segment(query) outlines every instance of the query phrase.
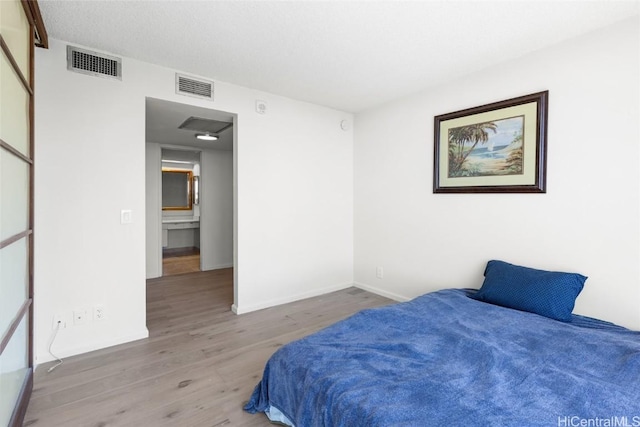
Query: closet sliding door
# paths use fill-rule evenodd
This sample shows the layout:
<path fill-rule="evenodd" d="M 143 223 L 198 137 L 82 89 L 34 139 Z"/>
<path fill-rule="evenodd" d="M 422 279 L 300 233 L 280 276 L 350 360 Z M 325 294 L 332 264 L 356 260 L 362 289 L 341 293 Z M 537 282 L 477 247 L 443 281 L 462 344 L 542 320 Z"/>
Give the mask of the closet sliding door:
<path fill-rule="evenodd" d="M 2 50 L 0 61 L 0 268 L 0 389 L 2 396 L 0 400 L 0 425 L 21 425 L 31 392 L 33 368 L 32 359 L 33 283 L 33 200 L 33 53 L 36 30 L 34 14 L 38 16 L 37 3 L 15 0 L 1 0 L 0 5 L 0 42 Z"/>

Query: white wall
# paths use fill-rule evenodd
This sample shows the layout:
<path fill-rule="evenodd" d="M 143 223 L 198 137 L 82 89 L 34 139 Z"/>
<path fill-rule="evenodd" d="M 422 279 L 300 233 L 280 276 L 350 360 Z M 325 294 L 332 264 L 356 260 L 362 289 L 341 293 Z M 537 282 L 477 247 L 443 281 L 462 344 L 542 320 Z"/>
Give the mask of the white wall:
<path fill-rule="evenodd" d="M 235 150 L 237 197 L 236 294 L 235 309 L 240 313 L 321 293 L 350 285 L 353 280 L 353 148 L 351 132 L 343 132 L 338 125 L 342 119 L 353 120 L 349 114 L 217 81 L 214 103 L 174 94 L 174 70 L 123 57 L 123 80 L 116 81 L 70 72 L 66 69 L 66 43 L 50 39 L 50 50 L 36 50 L 36 96 L 35 255 L 35 352 L 37 364 L 52 359 L 47 351 L 54 313 L 69 313 L 76 307 L 106 306 L 108 320 L 67 328 L 60 333 L 53 348 L 57 355 L 66 356 L 146 336 L 145 317 L 145 144 L 145 96 L 225 111 L 238 115 Z M 254 112 L 256 98 L 267 101 L 270 110 L 265 116 Z M 133 224 L 120 225 L 120 209 L 133 210 Z"/>
<path fill-rule="evenodd" d="M 35 102 L 35 122 L 34 237 L 34 350 L 36 363 L 52 359 L 47 350 L 52 333 L 53 315 L 60 314 L 67 316 L 69 327 L 58 334 L 52 351 L 61 357 L 148 336 L 145 321 L 145 254 L 145 225 L 144 213 L 145 159 L 144 98 L 132 100 L 132 88 L 122 82 L 66 72 L 64 46 L 54 41 L 49 50 L 36 49 L 36 77 L 38 96 Z M 72 327 L 71 312 L 77 309 L 91 309 L 97 304 L 105 307 L 107 320 Z M 121 209 L 132 210 L 132 224 L 120 224 Z"/>
<path fill-rule="evenodd" d="M 145 230 L 146 244 L 145 248 L 146 260 L 146 278 L 154 278 L 162 276 L 162 252 L 161 215 L 160 210 L 162 197 L 160 184 L 161 178 L 161 148 L 159 144 L 146 142 L 145 148 L 146 157 L 145 168 L 145 194 L 146 198 L 145 207 Z"/>
<path fill-rule="evenodd" d="M 201 197 L 201 226 L 200 230 L 201 246 L 201 270 L 209 270 L 233 266 L 233 152 L 218 150 L 203 150 L 202 154 Z"/>
<path fill-rule="evenodd" d="M 429 291 L 449 287 L 480 287 L 484 266 L 491 258 L 537 268 L 579 272 L 589 276 L 574 312 L 608 320 L 640 330 L 640 220 L 639 49 L 638 20 L 632 19 L 398 101 L 357 115 L 355 125 L 355 280 L 362 286 L 399 299 L 410 298 Z M 433 116 L 549 89 L 549 105 L 547 194 L 433 194 Z M 384 267 L 384 279 L 376 279 L 376 266 Z"/>

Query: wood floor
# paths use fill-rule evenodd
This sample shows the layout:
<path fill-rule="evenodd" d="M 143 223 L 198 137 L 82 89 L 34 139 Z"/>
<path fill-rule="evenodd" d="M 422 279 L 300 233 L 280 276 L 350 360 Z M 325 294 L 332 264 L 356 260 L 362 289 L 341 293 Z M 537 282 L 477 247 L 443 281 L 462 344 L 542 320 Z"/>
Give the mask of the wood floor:
<path fill-rule="evenodd" d="M 190 255 L 163 258 L 163 276 L 168 276 L 188 273 L 199 272 L 200 270 L 200 254 Z"/>
<path fill-rule="evenodd" d="M 162 254 L 163 258 L 179 257 L 181 256 L 196 255 L 200 254 L 200 249 L 197 247 L 189 247 L 167 248 L 162 248 Z"/>
<path fill-rule="evenodd" d="M 362 309 L 387 304 L 389 300 L 356 288 L 352 288 L 322 296 L 238 316 L 230 311 L 233 292 L 233 269 L 211 271 L 166 277 L 147 281 L 147 324 L 150 334 L 149 338 L 69 358 L 51 374 L 46 372 L 51 363 L 40 365 L 35 373 L 34 390 L 25 419 L 25 426 L 220 426 L 271 426 L 264 414 L 248 415 L 242 408 L 260 377 L 266 361 L 275 350 L 284 344 L 313 332 Z"/>

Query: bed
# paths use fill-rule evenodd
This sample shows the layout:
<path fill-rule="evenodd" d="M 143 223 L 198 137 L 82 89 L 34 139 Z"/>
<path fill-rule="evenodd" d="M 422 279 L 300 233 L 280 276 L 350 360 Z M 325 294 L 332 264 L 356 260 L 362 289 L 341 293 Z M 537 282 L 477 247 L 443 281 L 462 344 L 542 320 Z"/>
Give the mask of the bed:
<path fill-rule="evenodd" d="M 569 426 L 595 419 L 621 420 L 632 426 L 640 426 L 640 333 L 604 321 L 571 314 L 573 302 L 563 320 L 486 301 L 480 295 L 491 275 L 490 262 L 485 273 L 485 283 L 480 291 L 465 289 L 447 289 L 427 294 L 410 301 L 362 311 L 321 331 L 281 347 L 267 362 L 263 376 L 245 407 L 250 413 L 263 412 L 273 420 L 299 427 L 324 426 L 392 426 L 469 425 Z"/>

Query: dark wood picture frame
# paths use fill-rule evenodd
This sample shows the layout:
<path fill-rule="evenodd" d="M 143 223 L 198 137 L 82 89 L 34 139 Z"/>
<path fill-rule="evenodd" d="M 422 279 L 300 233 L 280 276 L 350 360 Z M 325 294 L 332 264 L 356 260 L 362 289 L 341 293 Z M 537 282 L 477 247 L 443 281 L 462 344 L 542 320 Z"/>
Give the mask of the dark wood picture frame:
<path fill-rule="evenodd" d="M 523 96 L 441 115 L 434 117 L 434 170 L 433 193 L 546 193 L 546 161 L 548 105 L 548 90 Z M 494 151 L 495 140 L 501 145 Z"/>

